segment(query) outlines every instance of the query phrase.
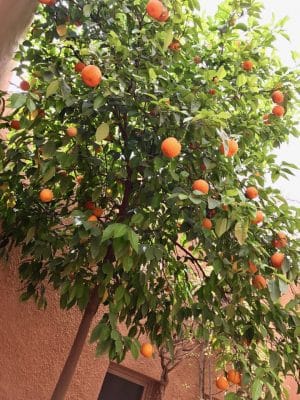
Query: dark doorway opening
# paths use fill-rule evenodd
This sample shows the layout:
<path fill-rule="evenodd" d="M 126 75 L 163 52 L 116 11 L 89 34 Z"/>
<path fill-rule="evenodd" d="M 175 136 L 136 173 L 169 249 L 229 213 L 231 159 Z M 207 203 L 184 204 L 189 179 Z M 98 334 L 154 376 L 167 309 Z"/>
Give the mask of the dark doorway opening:
<path fill-rule="evenodd" d="M 121 377 L 108 372 L 105 377 L 98 400 L 141 400 L 143 395 L 144 390 L 144 386 L 131 382 Z"/>

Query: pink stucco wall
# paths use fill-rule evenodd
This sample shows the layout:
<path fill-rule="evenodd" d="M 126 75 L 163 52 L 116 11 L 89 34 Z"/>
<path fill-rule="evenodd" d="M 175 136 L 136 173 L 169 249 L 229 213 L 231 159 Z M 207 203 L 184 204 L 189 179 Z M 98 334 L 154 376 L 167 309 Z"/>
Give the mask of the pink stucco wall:
<path fill-rule="evenodd" d="M 49 305 L 46 311 L 39 311 L 32 302 L 20 303 L 18 297 L 20 293 L 17 275 L 17 257 L 12 257 L 11 264 L 5 267 L 0 265 L 0 400 L 49 400 L 58 376 L 62 368 L 78 326 L 81 315 L 77 310 L 67 312 L 61 311 L 58 307 L 57 295 L 50 291 L 48 296 Z M 102 383 L 109 364 L 106 357 L 94 358 L 94 347 L 87 343 L 85 347 L 66 400 L 96 400 L 99 394 Z M 166 400 L 198 400 L 199 361 L 197 355 L 193 354 L 182 363 L 170 376 L 171 381 L 166 394 Z M 124 363 L 124 366 L 158 380 L 160 376 L 160 366 L 158 358 L 148 360 L 140 357 L 137 362 L 128 356 Z"/>

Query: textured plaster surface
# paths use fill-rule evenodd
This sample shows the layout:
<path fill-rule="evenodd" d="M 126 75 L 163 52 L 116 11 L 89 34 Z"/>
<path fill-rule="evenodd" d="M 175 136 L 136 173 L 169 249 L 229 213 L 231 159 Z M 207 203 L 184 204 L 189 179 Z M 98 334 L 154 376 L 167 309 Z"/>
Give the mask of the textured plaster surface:
<path fill-rule="evenodd" d="M 48 295 L 48 307 L 46 311 L 38 310 L 33 302 L 19 303 L 20 288 L 17 271 L 18 255 L 14 254 L 11 258 L 9 265 L 0 265 L 0 400 L 49 400 L 52 391 L 65 360 L 75 335 L 81 316 L 80 312 L 76 310 L 65 312 L 59 309 L 57 295 L 49 288 Z M 109 364 L 107 358 L 103 357 L 96 359 L 94 355 L 95 347 L 87 343 L 85 347 L 66 400 L 96 400 Z M 170 382 L 166 395 L 166 400 L 197 400 L 199 368 L 198 354 L 193 354 L 170 374 Z M 128 356 L 124 362 L 124 366 L 149 377 L 158 380 L 160 376 L 160 365 L 158 357 L 149 360 L 140 357 L 137 362 Z"/>

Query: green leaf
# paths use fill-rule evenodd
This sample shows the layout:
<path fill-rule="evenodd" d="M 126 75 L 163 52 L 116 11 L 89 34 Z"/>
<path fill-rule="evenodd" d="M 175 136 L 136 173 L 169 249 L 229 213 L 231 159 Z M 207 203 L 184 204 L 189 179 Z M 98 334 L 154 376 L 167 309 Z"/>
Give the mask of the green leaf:
<path fill-rule="evenodd" d="M 262 393 L 262 389 L 263 385 L 261 381 L 259 379 L 255 379 L 251 387 L 251 395 L 252 393 L 251 399 L 254 400 L 258 400 L 260 397 Z"/>
<path fill-rule="evenodd" d="M 138 253 L 139 245 L 139 236 L 131 229 L 129 229 L 128 232 L 128 238 L 133 249 L 136 253 Z"/>
<path fill-rule="evenodd" d="M 52 179 L 55 175 L 56 173 L 56 169 L 55 165 L 51 165 L 44 174 L 42 179 L 42 183 L 45 183 Z"/>
<path fill-rule="evenodd" d="M 235 25 L 234 28 L 235 29 L 244 30 L 242 31 L 247 31 L 248 29 L 247 25 L 243 23 L 239 23 Z"/>
<path fill-rule="evenodd" d="M 10 98 L 10 103 L 12 108 L 19 108 L 25 105 L 27 99 L 27 95 L 22 93 L 18 94 L 13 94 Z"/>
<path fill-rule="evenodd" d="M 216 220 L 215 229 L 216 234 L 219 238 L 220 237 L 229 229 L 228 219 L 224 218 L 220 219 L 220 218 Z"/>
<path fill-rule="evenodd" d="M 220 79 L 223 79 L 227 74 L 226 70 L 225 70 L 224 66 L 221 66 L 218 70 L 216 75 L 218 75 L 216 76 Z"/>
<path fill-rule="evenodd" d="M 46 92 L 46 96 L 47 98 L 57 93 L 60 87 L 60 83 L 59 80 L 53 80 L 48 86 Z"/>
<path fill-rule="evenodd" d="M 115 294 L 114 299 L 117 303 L 120 302 L 120 301 L 123 297 L 125 292 L 125 288 L 123 286 L 119 286 L 116 291 Z"/>
<path fill-rule="evenodd" d="M 164 41 L 163 50 L 166 51 L 171 43 L 173 39 L 173 32 L 172 28 L 169 28 L 168 30 L 164 32 Z"/>
<path fill-rule="evenodd" d="M 34 101 L 29 97 L 28 97 L 26 101 L 26 106 L 30 112 L 32 112 L 36 110 L 36 105 Z"/>
<path fill-rule="evenodd" d="M 237 79 L 236 83 L 238 87 L 240 87 L 246 84 L 247 80 L 247 76 L 244 74 L 239 74 L 237 78 Z"/>
<path fill-rule="evenodd" d="M 96 141 L 99 142 L 105 139 L 109 136 L 109 130 L 110 132 L 109 126 L 108 124 L 103 122 L 97 129 L 96 134 Z"/>
<path fill-rule="evenodd" d="M 137 340 L 133 340 L 131 343 L 130 348 L 131 353 L 134 359 L 137 359 L 139 356 L 140 350 L 140 346 L 138 341 Z"/>
<path fill-rule="evenodd" d="M 248 222 L 244 221 L 238 221 L 235 226 L 234 234 L 240 245 L 242 245 L 245 243 L 248 236 L 248 232 L 249 226 Z"/>

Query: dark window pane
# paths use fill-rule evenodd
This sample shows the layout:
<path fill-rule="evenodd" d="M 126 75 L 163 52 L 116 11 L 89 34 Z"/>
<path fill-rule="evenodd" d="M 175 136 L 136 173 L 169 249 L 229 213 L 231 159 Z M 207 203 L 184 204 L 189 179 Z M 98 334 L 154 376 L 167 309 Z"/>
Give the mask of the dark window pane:
<path fill-rule="evenodd" d="M 144 387 L 140 385 L 131 382 L 118 376 L 114 375 L 108 372 L 105 377 L 101 391 L 98 400 L 141 400 L 143 393 Z"/>

